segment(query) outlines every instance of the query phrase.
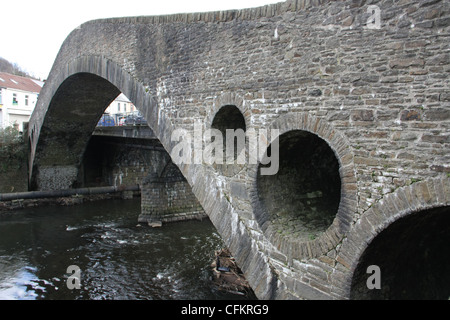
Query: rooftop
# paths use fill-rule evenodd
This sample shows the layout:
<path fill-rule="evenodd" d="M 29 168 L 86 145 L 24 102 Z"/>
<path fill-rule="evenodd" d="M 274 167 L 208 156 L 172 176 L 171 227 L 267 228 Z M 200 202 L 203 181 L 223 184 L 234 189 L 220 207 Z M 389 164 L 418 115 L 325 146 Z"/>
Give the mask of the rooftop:
<path fill-rule="evenodd" d="M 20 76 L 14 75 L 8 73 L 0 72 L 0 87 L 12 89 L 16 89 L 30 92 L 39 93 L 44 83 L 40 81 Z"/>

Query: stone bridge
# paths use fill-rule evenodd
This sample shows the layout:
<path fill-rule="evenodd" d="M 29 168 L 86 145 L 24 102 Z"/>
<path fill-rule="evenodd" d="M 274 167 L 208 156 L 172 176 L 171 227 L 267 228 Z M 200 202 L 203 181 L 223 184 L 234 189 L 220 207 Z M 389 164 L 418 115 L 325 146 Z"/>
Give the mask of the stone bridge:
<path fill-rule="evenodd" d="M 194 136 L 194 128 L 241 129 L 247 132 L 277 129 L 279 150 L 279 167 L 275 175 L 262 175 L 263 162 L 234 165 L 187 162 L 177 165 L 199 202 L 229 247 L 258 297 L 264 299 L 448 298 L 450 294 L 449 250 L 450 158 L 449 2 L 436 0 L 412 1 L 395 0 L 367 1 L 290 0 L 268 6 L 231 11 L 106 19 L 87 22 L 72 32 L 62 45 L 39 99 L 29 125 L 30 155 L 30 189 L 69 189 L 76 184 L 85 149 L 97 122 L 107 105 L 122 91 L 136 105 L 167 152 L 171 154 L 181 141 L 173 138 L 174 130 L 182 128 Z M 368 289 L 369 265 L 380 266 L 381 289 Z"/>

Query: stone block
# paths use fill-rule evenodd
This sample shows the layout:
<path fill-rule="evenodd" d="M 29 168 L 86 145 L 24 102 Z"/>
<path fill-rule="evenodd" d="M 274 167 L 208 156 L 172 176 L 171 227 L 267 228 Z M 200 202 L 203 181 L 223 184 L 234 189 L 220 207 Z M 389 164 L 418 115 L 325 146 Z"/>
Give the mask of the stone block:
<path fill-rule="evenodd" d="M 437 109 L 432 109 L 425 111 L 424 116 L 425 119 L 431 121 L 444 121 L 450 119 L 450 110 L 447 108 L 435 108 Z M 442 99 L 442 94 L 441 97 Z"/>
<path fill-rule="evenodd" d="M 401 69 L 412 67 L 420 67 L 424 66 L 425 63 L 424 59 L 416 58 L 406 58 L 404 59 L 396 59 L 389 62 L 389 66 L 392 68 L 396 68 Z"/>
<path fill-rule="evenodd" d="M 374 115 L 372 110 L 355 110 L 357 111 L 352 111 L 351 115 L 351 119 L 354 121 L 374 121 Z"/>

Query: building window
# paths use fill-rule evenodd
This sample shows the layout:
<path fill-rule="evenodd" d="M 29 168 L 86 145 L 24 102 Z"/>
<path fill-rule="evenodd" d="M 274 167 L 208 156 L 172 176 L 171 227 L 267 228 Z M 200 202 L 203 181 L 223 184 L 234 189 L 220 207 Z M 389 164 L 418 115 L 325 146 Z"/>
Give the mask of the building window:
<path fill-rule="evenodd" d="M 29 98 L 29 96 L 27 95 L 25 95 L 25 106 L 28 106 Z"/>
<path fill-rule="evenodd" d="M 14 93 L 13 95 L 13 99 L 12 104 L 14 105 L 18 105 L 17 96 L 18 95 Z"/>
<path fill-rule="evenodd" d="M 120 111 L 120 103 L 118 103 L 118 109 L 117 109 L 119 113 Z"/>

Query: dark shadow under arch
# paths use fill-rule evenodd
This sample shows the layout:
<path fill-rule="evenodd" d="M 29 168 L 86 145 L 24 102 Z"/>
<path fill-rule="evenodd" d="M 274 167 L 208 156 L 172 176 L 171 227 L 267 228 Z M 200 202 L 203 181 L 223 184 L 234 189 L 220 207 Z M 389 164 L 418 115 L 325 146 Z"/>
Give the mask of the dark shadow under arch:
<path fill-rule="evenodd" d="M 245 164 L 246 154 L 243 163 L 239 162 L 238 158 L 242 151 L 245 153 L 246 139 L 245 135 L 246 129 L 246 123 L 243 115 L 239 108 L 234 105 L 225 105 L 218 110 L 213 119 L 210 128 L 219 130 L 222 136 L 223 148 L 223 160 L 222 164 L 213 163 L 213 166 L 222 174 L 226 176 L 232 176 L 241 171 Z"/>
<path fill-rule="evenodd" d="M 95 74 L 84 72 L 72 74 L 59 85 L 50 102 L 42 125 L 40 129 L 39 142 L 36 146 L 33 173 L 30 183 L 31 189 L 38 189 L 37 178 L 45 173 L 38 171 L 43 167 L 49 168 L 56 167 L 78 167 L 81 162 L 85 149 L 93 131 L 105 109 L 120 93 L 119 89 L 109 81 Z"/>
<path fill-rule="evenodd" d="M 68 189 L 73 187 L 81 160 L 88 141 L 98 121 L 106 107 L 122 92 L 130 99 L 147 121 L 148 126 L 153 130 L 166 149 L 171 149 L 170 140 L 158 130 L 160 123 L 164 123 L 166 131 L 171 132 L 171 123 L 167 123 L 165 114 L 158 114 L 158 106 L 155 99 L 141 83 L 119 64 L 102 56 L 87 55 L 78 57 L 61 67 L 53 69 L 41 92 L 34 111 L 30 120 L 30 126 L 34 134 L 29 134 L 30 139 L 29 172 L 29 190 L 53 190 Z"/>
<path fill-rule="evenodd" d="M 245 133 L 246 129 L 245 118 L 241 112 L 236 106 L 232 105 L 226 105 L 219 109 L 219 110 L 214 117 L 211 127 L 220 130 L 224 136 L 226 133 L 226 129 L 231 129 L 235 130 L 238 129 L 242 129 Z"/>
<path fill-rule="evenodd" d="M 350 299 L 440 299 L 447 300 L 450 296 L 450 252 L 447 247 L 450 242 L 450 207 L 446 206 L 424 210 L 409 215 L 395 221 L 374 238 L 362 255 L 354 273 L 351 286 Z M 366 269 L 371 265 L 376 265 L 380 267 L 381 279 L 381 289 L 375 289 L 369 290 L 366 283 L 369 276 Z"/>

